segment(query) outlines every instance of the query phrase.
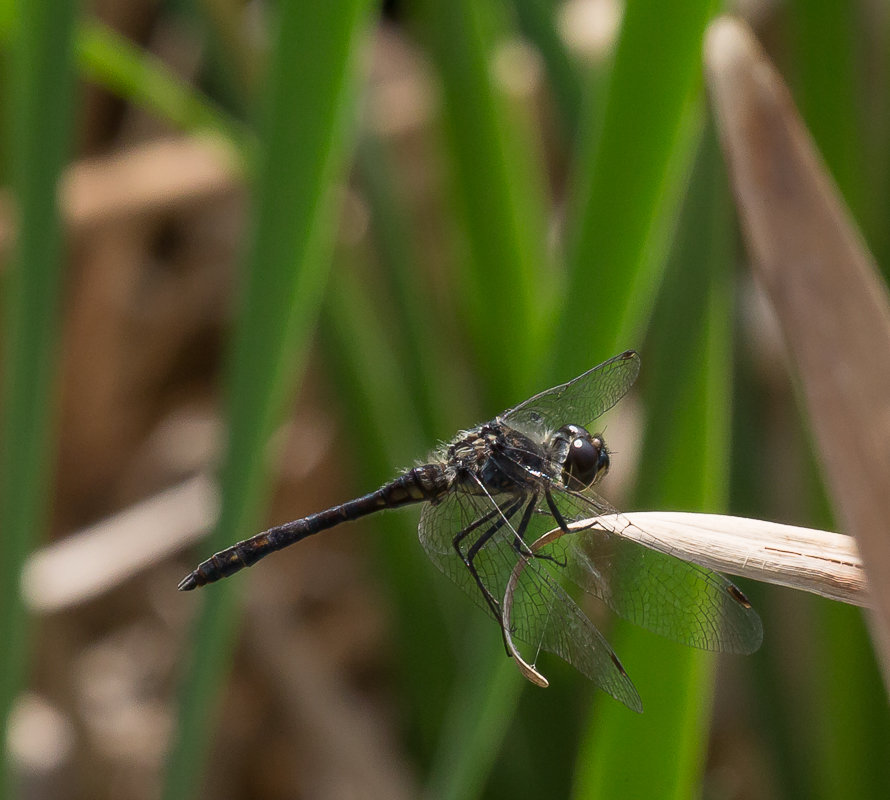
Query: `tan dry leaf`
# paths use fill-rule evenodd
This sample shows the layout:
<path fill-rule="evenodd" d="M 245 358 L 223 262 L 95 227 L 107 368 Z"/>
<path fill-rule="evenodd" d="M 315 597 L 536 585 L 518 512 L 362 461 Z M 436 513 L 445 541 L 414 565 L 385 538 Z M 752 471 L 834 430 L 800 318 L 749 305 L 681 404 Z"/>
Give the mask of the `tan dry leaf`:
<path fill-rule="evenodd" d="M 830 496 L 843 528 L 856 537 L 872 592 L 871 631 L 883 668 L 886 685 L 890 686 L 890 436 L 890 302 L 877 268 L 794 106 L 788 90 L 744 23 L 724 16 L 711 24 L 706 37 L 704 57 L 711 98 L 752 265 L 775 311 L 797 371 Z"/>

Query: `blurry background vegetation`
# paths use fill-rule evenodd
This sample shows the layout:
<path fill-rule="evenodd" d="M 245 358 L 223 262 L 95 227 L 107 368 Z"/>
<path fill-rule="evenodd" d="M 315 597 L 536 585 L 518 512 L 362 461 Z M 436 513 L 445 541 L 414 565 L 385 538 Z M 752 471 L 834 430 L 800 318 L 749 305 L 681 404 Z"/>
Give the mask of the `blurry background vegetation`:
<path fill-rule="evenodd" d="M 0 468 L 2 712 L 10 715 L 5 782 L 32 797 L 690 797 L 885 797 L 890 780 L 890 716 L 860 611 L 783 590 L 745 585 L 764 620 L 765 644 L 755 657 L 715 659 L 604 619 L 609 638 L 641 692 L 646 713 L 635 716 L 558 663 L 542 663 L 552 686 L 543 691 L 523 684 L 489 621 L 427 562 L 415 538 L 417 511 L 390 514 L 323 535 L 199 594 L 179 595 L 175 584 L 198 558 L 266 526 L 369 491 L 455 432 L 631 346 L 643 354 L 639 389 L 611 415 L 607 434 L 617 465 L 603 492 L 620 508 L 723 511 L 830 528 L 832 523 L 776 327 L 747 270 L 701 82 L 701 39 L 718 3 L 598 0 L 422 0 L 388 4 L 151 0 L 7 0 L 1 4 L 3 171 L 9 190 L 0 221 L 3 285 L 3 419 Z M 890 16 L 881 2 L 755 2 L 739 4 L 788 80 L 811 131 L 880 264 L 888 264 Z M 212 523 L 211 505 L 196 521 L 194 495 L 158 514 L 137 504 L 198 474 L 219 471 L 220 517 L 212 535 L 189 547 Z M 54 540 L 70 544 L 24 595 L 19 575 L 30 550 Z M 142 520 L 141 557 L 122 532 L 128 509 Z M 51 603 L 48 591 L 84 574 L 94 583 Z M 107 518 L 100 547 L 91 547 L 88 526 Z"/>

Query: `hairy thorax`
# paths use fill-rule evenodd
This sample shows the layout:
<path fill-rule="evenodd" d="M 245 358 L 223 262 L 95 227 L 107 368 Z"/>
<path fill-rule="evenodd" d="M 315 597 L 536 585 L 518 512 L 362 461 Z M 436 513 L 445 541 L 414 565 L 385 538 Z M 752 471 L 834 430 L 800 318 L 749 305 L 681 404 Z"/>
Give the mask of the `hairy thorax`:
<path fill-rule="evenodd" d="M 529 484 L 558 479 L 561 469 L 549 459 L 544 446 L 512 428 L 495 420 L 472 430 L 461 432 L 442 452 L 443 459 L 448 466 L 450 482 L 455 483 L 464 491 L 471 493 L 511 493 L 519 487 L 527 491 Z"/>

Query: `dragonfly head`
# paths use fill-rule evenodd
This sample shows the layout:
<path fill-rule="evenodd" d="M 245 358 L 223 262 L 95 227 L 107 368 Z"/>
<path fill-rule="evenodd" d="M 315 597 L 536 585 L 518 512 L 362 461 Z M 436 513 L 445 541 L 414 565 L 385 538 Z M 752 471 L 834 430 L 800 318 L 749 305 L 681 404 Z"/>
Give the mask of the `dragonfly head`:
<path fill-rule="evenodd" d="M 552 444 L 554 453 L 560 456 L 565 453 L 562 463 L 563 478 L 567 486 L 574 488 L 585 488 L 592 485 L 607 473 L 610 465 L 610 457 L 603 438 L 598 434 L 591 435 L 584 427 L 571 424 L 562 427 L 553 436 Z"/>

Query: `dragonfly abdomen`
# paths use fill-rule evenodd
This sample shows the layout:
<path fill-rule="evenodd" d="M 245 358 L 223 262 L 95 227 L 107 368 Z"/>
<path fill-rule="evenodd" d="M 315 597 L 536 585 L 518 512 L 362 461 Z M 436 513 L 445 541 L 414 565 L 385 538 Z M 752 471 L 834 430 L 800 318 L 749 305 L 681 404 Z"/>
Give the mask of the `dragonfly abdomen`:
<path fill-rule="evenodd" d="M 430 464 L 410 469 L 374 492 L 314 514 L 269 529 L 218 552 L 203 562 L 180 582 L 178 589 L 188 591 L 229 576 L 255 563 L 263 557 L 319 532 L 347 521 L 351 521 L 383 509 L 420 502 L 438 500 L 448 491 L 449 483 L 442 466 Z"/>

